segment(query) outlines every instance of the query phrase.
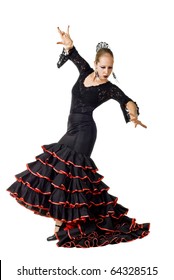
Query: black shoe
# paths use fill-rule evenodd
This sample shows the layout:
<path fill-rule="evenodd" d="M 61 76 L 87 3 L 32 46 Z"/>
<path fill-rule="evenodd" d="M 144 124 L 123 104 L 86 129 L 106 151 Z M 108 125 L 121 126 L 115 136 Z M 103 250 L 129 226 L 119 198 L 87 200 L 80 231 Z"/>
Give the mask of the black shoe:
<path fill-rule="evenodd" d="M 56 235 L 55 234 L 47 238 L 47 241 L 53 241 L 57 240 Z"/>

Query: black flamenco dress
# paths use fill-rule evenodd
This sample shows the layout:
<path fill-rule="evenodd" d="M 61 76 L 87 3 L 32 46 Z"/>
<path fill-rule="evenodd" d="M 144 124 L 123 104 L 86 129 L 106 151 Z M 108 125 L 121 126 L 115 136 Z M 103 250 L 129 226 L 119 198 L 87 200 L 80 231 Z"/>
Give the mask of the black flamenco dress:
<path fill-rule="evenodd" d="M 67 56 L 63 51 L 57 64 L 59 69 L 67 60 L 71 60 L 77 67 L 79 71 L 79 76 L 75 84 L 72 89 L 72 99 L 66 134 L 56 143 L 41 146 L 44 152 L 36 157 L 36 161 L 27 164 L 27 169 L 21 173 L 16 175 L 16 181 L 7 189 L 14 198 L 22 205 L 40 215 L 63 221 L 60 229 L 56 235 L 58 247 L 70 247 L 85 248 L 101 246 L 123 242 L 131 241 L 136 239 L 145 237 L 149 232 L 149 223 L 137 224 L 135 219 L 129 218 L 127 215 L 128 209 L 117 203 L 118 198 L 108 193 L 109 187 L 102 181 L 103 176 L 98 173 L 98 170 L 94 162 L 90 157 L 96 140 L 96 125 L 92 117 L 93 110 L 103 103 L 110 99 L 114 99 L 119 102 L 126 122 L 130 121 L 129 114 L 125 106 L 128 101 L 132 100 L 121 91 L 116 85 L 109 82 L 96 86 L 84 87 L 84 80 L 88 75 L 94 71 L 84 59 L 80 56 L 75 47 L 73 47 Z"/>

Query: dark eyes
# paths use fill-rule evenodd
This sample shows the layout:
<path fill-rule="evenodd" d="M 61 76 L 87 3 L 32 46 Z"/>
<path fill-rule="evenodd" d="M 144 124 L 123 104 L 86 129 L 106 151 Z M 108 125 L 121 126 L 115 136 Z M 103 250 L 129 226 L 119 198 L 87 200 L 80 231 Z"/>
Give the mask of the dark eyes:
<path fill-rule="evenodd" d="M 103 69 L 107 68 L 104 66 L 103 66 L 99 66 Z M 108 66 L 108 69 L 112 69 L 111 65 L 109 68 Z"/>

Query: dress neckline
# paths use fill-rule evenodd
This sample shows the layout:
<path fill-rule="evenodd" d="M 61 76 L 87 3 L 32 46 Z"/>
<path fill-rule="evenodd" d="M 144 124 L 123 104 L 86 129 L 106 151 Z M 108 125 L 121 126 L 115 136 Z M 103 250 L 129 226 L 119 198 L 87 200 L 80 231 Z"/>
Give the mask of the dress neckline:
<path fill-rule="evenodd" d="M 110 81 L 105 82 L 97 85 L 85 86 L 85 84 L 84 83 L 86 78 L 93 72 L 95 71 L 92 69 L 93 71 L 92 70 L 90 74 L 88 73 L 86 77 L 85 75 L 85 78 L 83 80 L 83 84 L 84 88 L 88 88 L 87 89 L 89 88 L 98 87 L 106 84 L 110 82 Z"/>
<path fill-rule="evenodd" d="M 111 82 L 109 81 L 107 81 L 107 82 L 96 85 L 86 86 L 84 84 L 84 80 L 83 83 L 83 87 L 87 89 L 89 88 L 98 87 L 105 85 L 109 83 Z"/>

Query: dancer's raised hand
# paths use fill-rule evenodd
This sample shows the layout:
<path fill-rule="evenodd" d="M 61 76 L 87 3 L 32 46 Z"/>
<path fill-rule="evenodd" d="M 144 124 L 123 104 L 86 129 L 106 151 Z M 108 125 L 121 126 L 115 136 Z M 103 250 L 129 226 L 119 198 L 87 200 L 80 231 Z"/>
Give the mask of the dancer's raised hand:
<path fill-rule="evenodd" d="M 65 50 L 70 50 L 73 46 L 73 41 L 70 36 L 69 31 L 69 27 L 70 27 L 68 24 L 67 31 L 68 32 L 65 32 L 59 29 L 61 28 L 57 27 L 59 33 L 62 41 L 57 42 L 57 44 L 61 44 L 64 45 Z"/>

